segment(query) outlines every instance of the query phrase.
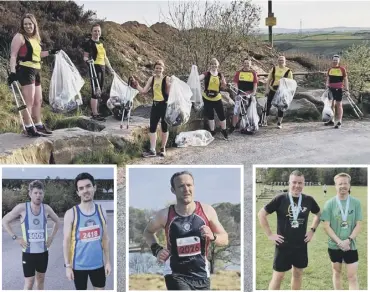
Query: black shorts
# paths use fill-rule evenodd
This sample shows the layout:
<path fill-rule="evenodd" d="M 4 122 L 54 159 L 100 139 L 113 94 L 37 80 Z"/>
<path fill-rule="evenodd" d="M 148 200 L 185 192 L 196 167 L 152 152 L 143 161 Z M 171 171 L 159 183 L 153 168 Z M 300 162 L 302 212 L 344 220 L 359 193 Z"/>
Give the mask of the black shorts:
<path fill-rule="evenodd" d="M 185 276 L 174 274 L 170 274 L 172 275 L 166 275 L 165 277 L 165 281 L 167 289 L 168 290 L 211 290 L 210 287 L 210 278 L 197 278 L 189 276 Z"/>
<path fill-rule="evenodd" d="M 106 283 L 106 279 L 104 266 L 100 268 L 93 270 L 73 270 L 74 274 L 74 281 L 76 289 L 77 290 L 87 290 L 88 278 L 90 278 L 91 283 L 93 287 L 100 288 L 104 288 Z"/>
<path fill-rule="evenodd" d="M 274 258 L 273 269 L 278 272 L 285 272 L 291 269 L 293 266 L 300 269 L 306 268 L 308 265 L 308 260 L 307 245 L 297 248 L 292 248 L 286 247 L 282 248 L 276 247 L 275 250 L 275 254 Z"/>
<path fill-rule="evenodd" d="M 42 253 L 27 253 L 23 252 L 22 254 L 22 258 L 23 268 L 24 277 L 31 277 L 35 276 L 35 272 L 41 273 L 45 273 L 47 269 L 48 263 L 48 251 L 46 251 Z"/>
<path fill-rule="evenodd" d="M 347 264 L 351 264 L 357 262 L 358 262 L 358 251 L 356 250 L 350 250 L 345 252 L 345 251 L 340 250 L 328 249 L 329 256 L 332 262 L 334 263 L 338 262 L 339 263 L 345 262 Z"/>
<path fill-rule="evenodd" d="M 167 108 L 167 103 L 164 101 L 153 101 L 153 102 L 150 115 L 150 133 L 154 133 L 156 132 L 159 121 L 161 121 L 161 129 L 164 134 L 168 131 L 168 126 L 164 119 L 165 117 L 166 112 Z"/>
<path fill-rule="evenodd" d="M 40 71 L 41 70 L 19 65 L 16 68 L 16 72 L 17 78 L 21 86 L 35 84 L 35 86 L 40 86 L 41 82 Z"/>
<path fill-rule="evenodd" d="M 329 100 L 335 99 L 334 100 L 339 102 L 342 101 L 343 95 L 343 90 L 341 88 L 337 89 L 333 88 L 329 88 L 329 96 L 328 94 Z"/>
<path fill-rule="evenodd" d="M 225 120 L 226 119 L 223 105 L 222 100 L 223 99 L 221 99 L 217 101 L 210 101 L 206 99 L 203 97 L 204 106 L 203 110 L 204 112 L 204 116 L 209 120 L 214 120 L 214 111 L 215 111 L 218 117 L 221 122 Z"/>

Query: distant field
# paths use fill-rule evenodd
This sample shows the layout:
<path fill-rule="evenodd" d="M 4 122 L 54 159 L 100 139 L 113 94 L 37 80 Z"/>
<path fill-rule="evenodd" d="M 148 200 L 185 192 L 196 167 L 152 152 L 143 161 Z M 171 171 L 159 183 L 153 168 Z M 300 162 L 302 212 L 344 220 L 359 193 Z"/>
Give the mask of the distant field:
<path fill-rule="evenodd" d="M 141 274 L 137 275 L 129 275 L 129 290 L 167 290 L 165 284 L 164 277 L 160 275 L 148 274 Z M 211 290 L 237 290 L 237 291 L 241 290 L 241 282 L 240 273 L 232 271 L 219 271 L 212 275 L 211 276 Z"/>
<path fill-rule="evenodd" d="M 339 33 L 317 33 L 298 35 L 300 34 L 276 34 L 273 36 L 274 40 L 274 46 L 283 51 L 288 52 L 303 52 L 322 55 L 331 55 L 347 49 L 354 44 L 360 44 L 366 41 L 370 41 L 370 32 L 352 33 L 354 32 L 341 32 Z M 262 35 L 260 39 L 268 42 L 268 35 Z"/>
<path fill-rule="evenodd" d="M 309 262 L 308 266 L 304 271 L 302 287 L 303 290 L 333 290 L 331 264 L 327 251 L 327 242 L 328 238 L 320 223 L 320 225 L 308 247 Z M 272 274 L 272 268 L 274 252 L 274 245 L 267 238 L 259 224 L 257 216 L 255 213 L 256 221 L 256 290 L 267 290 Z M 359 267 L 358 276 L 361 290 L 367 290 L 367 193 L 367 187 L 351 187 L 351 193 L 361 201 L 363 215 L 362 230 L 357 240 L 359 256 Z M 325 202 L 335 194 L 335 190 L 334 186 L 328 186 L 328 195 L 324 196 L 321 186 L 304 187 L 304 193 L 313 196 L 322 209 Z M 282 290 L 290 290 L 290 285 L 291 273 L 289 270 L 286 274 L 281 287 Z M 271 214 L 268 218 L 271 229 L 276 233 L 276 214 Z M 348 282 L 346 278 L 345 264 L 342 270 L 343 282 L 343 289 L 348 290 Z M 256 204 L 256 213 L 266 204 L 269 200 L 259 200 Z M 260 191 L 263 186 L 257 183 L 256 194 L 260 194 Z M 286 189 L 288 186 L 275 186 L 274 190 Z M 312 221 L 312 213 L 308 222 L 308 228 Z"/>

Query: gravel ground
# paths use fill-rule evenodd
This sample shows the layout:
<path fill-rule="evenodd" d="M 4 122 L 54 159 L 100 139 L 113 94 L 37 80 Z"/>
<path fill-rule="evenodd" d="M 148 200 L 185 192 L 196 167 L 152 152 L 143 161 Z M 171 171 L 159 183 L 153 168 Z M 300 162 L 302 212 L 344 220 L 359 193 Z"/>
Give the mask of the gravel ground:
<path fill-rule="evenodd" d="M 219 133 L 215 140 L 205 148 L 201 147 L 191 147 L 171 150 L 165 159 L 159 158 L 142 159 L 135 162 L 135 164 L 173 164 L 198 165 L 221 164 L 228 165 L 243 164 L 245 168 L 245 217 L 244 276 L 245 291 L 252 291 L 252 270 L 252 208 L 253 204 L 252 183 L 252 168 L 254 164 L 370 164 L 370 125 L 369 120 L 344 121 L 342 129 L 334 129 L 330 127 L 324 127 L 322 123 L 312 122 L 314 123 L 295 124 L 291 123 L 283 124 L 283 129 L 277 129 L 272 126 L 261 129 L 255 136 L 245 136 L 238 133 L 231 135 L 229 141 L 223 141 Z M 118 240 L 118 290 L 123 291 L 125 286 L 124 271 L 125 260 L 120 255 L 124 254 L 124 238 L 120 234 L 124 229 L 124 213 L 125 204 L 124 196 L 119 195 L 118 204 L 118 225 L 119 229 Z"/>

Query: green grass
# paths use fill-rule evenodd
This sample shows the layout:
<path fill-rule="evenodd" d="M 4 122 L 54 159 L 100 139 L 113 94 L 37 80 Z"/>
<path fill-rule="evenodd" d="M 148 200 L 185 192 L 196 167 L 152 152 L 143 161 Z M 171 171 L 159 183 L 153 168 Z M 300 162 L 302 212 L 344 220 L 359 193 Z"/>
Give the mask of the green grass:
<path fill-rule="evenodd" d="M 308 252 L 309 260 L 308 267 L 304 270 L 302 286 L 302 290 L 333 290 L 332 277 L 331 262 L 327 252 L 327 243 L 328 237 L 320 224 L 312 240 L 308 246 Z M 256 288 L 258 290 L 267 290 L 272 276 L 272 268 L 274 252 L 274 245 L 267 238 L 260 225 L 256 214 Z M 367 290 L 367 187 L 351 187 L 351 191 L 354 196 L 361 201 L 363 215 L 362 230 L 357 239 L 357 243 L 359 256 L 359 262 L 358 277 L 361 290 Z M 321 186 L 306 186 L 303 193 L 313 196 L 322 210 L 325 202 L 335 195 L 335 186 L 328 186 L 328 195 L 324 196 Z M 291 273 L 289 270 L 286 274 L 281 286 L 281 290 L 291 290 L 290 285 Z M 272 214 L 267 217 L 272 231 L 276 233 L 276 214 Z M 346 268 L 344 264 L 342 269 L 343 289 L 348 290 L 348 283 L 346 275 Z M 257 213 L 269 200 L 259 200 L 256 204 L 256 213 Z M 260 195 L 260 191 L 263 186 L 259 183 L 256 188 L 256 193 Z M 286 186 L 274 186 L 275 190 L 289 188 Z M 313 217 L 311 213 L 307 224 L 309 229 Z"/>

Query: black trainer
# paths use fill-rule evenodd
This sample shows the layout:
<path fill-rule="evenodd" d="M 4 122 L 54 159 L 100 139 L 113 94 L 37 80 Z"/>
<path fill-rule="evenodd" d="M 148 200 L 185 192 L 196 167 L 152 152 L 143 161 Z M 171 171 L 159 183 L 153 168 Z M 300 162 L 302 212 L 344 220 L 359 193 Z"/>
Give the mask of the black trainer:
<path fill-rule="evenodd" d="M 42 135 L 36 131 L 34 127 L 32 126 L 31 127 L 27 127 L 25 128 L 26 130 L 25 136 L 26 135 L 29 137 L 42 137 Z"/>
<path fill-rule="evenodd" d="M 36 126 L 37 132 L 39 132 L 41 134 L 48 135 L 52 135 L 52 131 L 48 129 L 45 125 L 38 125 Z"/>
<path fill-rule="evenodd" d="M 225 130 L 221 130 L 221 132 L 223 136 L 224 140 L 228 140 L 228 132 L 225 128 Z"/>
<path fill-rule="evenodd" d="M 157 155 L 155 150 L 150 150 L 148 151 L 143 153 L 142 156 L 145 158 L 154 157 L 158 156 Z"/>
<path fill-rule="evenodd" d="M 337 123 L 334 128 L 337 129 L 341 128 L 341 124 L 342 126 L 341 122 L 337 122 Z"/>
<path fill-rule="evenodd" d="M 233 126 L 232 125 L 229 129 L 229 134 L 231 134 L 235 131 L 235 127 Z"/>
<path fill-rule="evenodd" d="M 91 117 L 91 119 L 99 121 L 105 121 L 106 119 L 99 114 L 95 115 L 92 114 Z"/>
<path fill-rule="evenodd" d="M 332 121 L 325 122 L 324 125 L 327 126 L 334 126 L 334 121 L 330 120 Z"/>
<path fill-rule="evenodd" d="M 215 131 L 210 131 L 210 132 L 213 137 L 217 134 L 216 133 Z"/>
<path fill-rule="evenodd" d="M 166 152 L 165 148 L 161 148 L 160 151 L 159 156 L 164 157 L 166 156 Z"/>

